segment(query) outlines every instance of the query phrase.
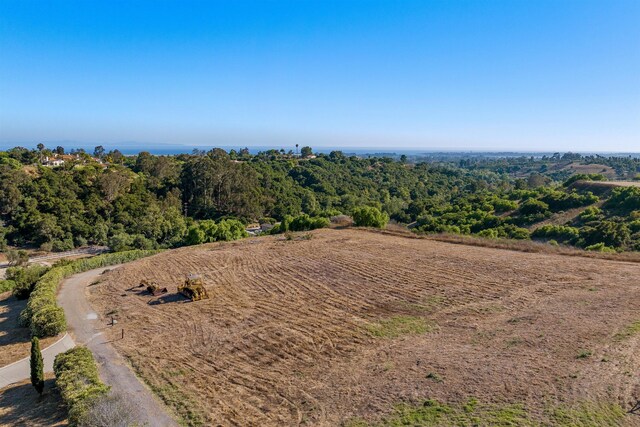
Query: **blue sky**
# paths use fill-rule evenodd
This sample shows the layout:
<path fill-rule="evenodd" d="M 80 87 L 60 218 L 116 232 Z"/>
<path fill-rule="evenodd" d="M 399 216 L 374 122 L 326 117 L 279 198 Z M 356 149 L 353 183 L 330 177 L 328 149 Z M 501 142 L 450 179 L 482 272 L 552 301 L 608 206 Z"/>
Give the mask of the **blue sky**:
<path fill-rule="evenodd" d="M 130 141 L 148 144 L 168 143 L 213 146 L 289 146 L 296 143 L 320 146 L 444 149 L 551 151 L 640 151 L 640 0 L 566 1 L 560 0 L 410 1 L 126 1 L 57 1 L 1 0 L 0 5 L 0 145 L 70 142 L 115 144 Z"/>

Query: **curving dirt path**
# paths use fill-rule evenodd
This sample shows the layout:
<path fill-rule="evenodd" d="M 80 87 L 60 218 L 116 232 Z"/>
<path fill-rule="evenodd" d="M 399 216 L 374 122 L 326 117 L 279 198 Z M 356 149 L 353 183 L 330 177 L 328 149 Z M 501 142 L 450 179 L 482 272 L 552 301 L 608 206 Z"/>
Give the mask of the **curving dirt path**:
<path fill-rule="evenodd" d="M 58 297 L 58 302 L 64 309 L 70 333 L 78 344 L 86 345 L 92 352 L 99 366 L 100 377 L 106 384 L 110 385 L 115 392 L 120 394 L 137 409 L 138 420 L 141 425 L 158 426 L 177 426 L 177 424 L 153 394 L 135 375 L 127 363 L 116 351 L 107 339 L 103 332 L 111 327 L 99 318 L 87 300 L 85 293 L 87 286 L 99 279 L 100 275 L 106 269 L 100 268 L 72 276 L 64 281 Z"/>

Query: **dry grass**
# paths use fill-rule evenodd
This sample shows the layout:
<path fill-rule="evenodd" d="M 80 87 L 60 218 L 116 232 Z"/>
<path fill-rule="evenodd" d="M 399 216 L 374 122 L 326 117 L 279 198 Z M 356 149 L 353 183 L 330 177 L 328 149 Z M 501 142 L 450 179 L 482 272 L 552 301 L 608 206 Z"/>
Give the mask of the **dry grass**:
<path fill-rule="evenodd" d="M 455 408 L 474 398 L 487 408 L 522 407 L 528 419 L 553 425 L 557 411 L 579 417 L 594 403 L 628 409 L 640 391 L 640 358 L 636 350 L 640 336 L 619 340 L 614 337 L 638 319 L 637 302 L 640 296 L 640 264 L 574 256 L 560 256 L 546 251 L 531 253 L 447 243 L 380 232 L 326 229 L 313 231 L 313 239 L 292 241 L 273 236 L 175 250 L 129 264 L 112 272 L 106 281 L 90 288 L 90 299 L 101 315 L 117 308 L 119 325 L 125 329 L 125 338 L 111 337 L 119 351 L 125 355 L 143 378 L 191 425 L 311 425 L 334 426 L 355 418 L 365 424 L 390 417 L 398 403 L 417 404 L 431 398 Z M 173 291 L 188 272 L 203 273 L 211 299 L 192 303 L 171 295 L 155 298 L 126 290 L 146 277 Z M 586 348 L 591 357 L 576 358 Z"/>
<path fill-rule="evenodd" d="M 617 175 L 615 169 L 607 165 L 597 164 L 589 164 L 571 163 L 561 169 L 568 170 L 574 173 L 579 174 L 601 174 L 605 175 L 608 179 L 615 179 Z"/>
<path fill-rule="evenodd" d="M 17 384 L 12 385 L 0 390 L 0 426 L 67 426 L 66 414 L 66 410 L 59 394 L 54 384 L 53 374 L 46 374 L 45 391 L 40 397 L 28 380 Z"/>
<path fill-rule="evenodd" d="M 29 328 L 20 328 L 18 325 L 18 317 L 20 313 L 26 305 L 27 300 L 17 300 L 11 295 L 11 291 L 0 294 L 0 368 L 30 355 L 30 345 L 31 336 Z M 43 339 L 40 343 L 42 350 L 59 339 L 60 336 Z"/>

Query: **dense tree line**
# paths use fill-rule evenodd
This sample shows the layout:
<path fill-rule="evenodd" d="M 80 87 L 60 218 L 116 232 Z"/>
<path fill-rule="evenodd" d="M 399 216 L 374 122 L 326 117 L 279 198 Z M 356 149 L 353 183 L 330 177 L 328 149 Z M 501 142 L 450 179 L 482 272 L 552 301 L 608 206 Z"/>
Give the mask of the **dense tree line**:
<path fill-rule="evenodd" d="M 534 238 L 558 241 L 584 247 L 600 244 L 618 249 L 638 249 L 637 220 L 640 210 L 633 190 L 617 190 L 602 198 L 591 193 L 574 189 L 569 182 L 563 185 L 541 169 L 541 162 L 585 161 L 578 155 L 568 153 L 552 158 L 464 159 L 453 162 L 409 162 L 406 157 L 397 161 L 387 157 L 358 158 L 338 151 L 315 155 L 305 146 L 301 157 L 282 150 L 270 150 L 252 156 L 247 149 L 227 152 L 217 149 L 173 156 L 156 156 L 143 152 L 135 156 L 124 156 L 116 150 L 107 153 L 97 146 L 93 157 L 77 150 L 74 159 L 56 168 L 41 166 L 42 156 L 65 151 L 61 146 L 51 151 L 41 146 L 37 151 L 16 148 L 0 154 L 0 245 L 33 246 L 49 250 L 63 250 L 88 244 L 107 245 L 118 250 L 159 248 L 238 238 L 245 235 L 243 224 L 256 221 L 281 224 L 272 232 L 316 228 L 328 222 L 327 218 L 340 214 L 354 215 L 364 223 L 377 223 L 388 218 L 410 226 L 416 232 L 450 232 L 522 239 Z M 577 237 L 568 238 L 556 236 L 563 231 L 533 231 L 533 225 L 559 212 L 574 208 L 586 208 L 597 204 L 599 211 L 578 223 L 562 225 L 580 230 Z M 637 158 L 596 158 L 602 164 L 621 165 L 626 171 L 637 167 Z M 524 179 L 515 177 L 513 172 L 526 167 L 531 171 Z M 362 207 L 372 207 L 381 212 L 379 216 Z"/>

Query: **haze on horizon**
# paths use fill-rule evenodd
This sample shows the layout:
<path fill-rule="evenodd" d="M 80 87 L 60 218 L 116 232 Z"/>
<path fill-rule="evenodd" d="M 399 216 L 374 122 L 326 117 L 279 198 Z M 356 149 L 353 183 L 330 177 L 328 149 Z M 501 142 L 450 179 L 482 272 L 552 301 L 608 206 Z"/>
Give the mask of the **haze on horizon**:
<path fill-rule="evenodd" d="M 0 3 L 0 147 L 64 141 L 109 144 L 134 141 L 144 144 L 168 144 L 238 146 L 289 146 L 294 144 L 372 148 L 537 151 L 640 151 L 640 4 L 635 0 L 592 1 L 542 0 L 533 2 L 504 0 L 416 1 L 179 1 L 95 2 L 63 1 L 40 2 L 5 0 Z"/>

